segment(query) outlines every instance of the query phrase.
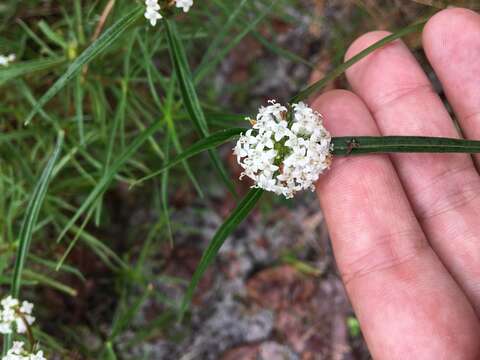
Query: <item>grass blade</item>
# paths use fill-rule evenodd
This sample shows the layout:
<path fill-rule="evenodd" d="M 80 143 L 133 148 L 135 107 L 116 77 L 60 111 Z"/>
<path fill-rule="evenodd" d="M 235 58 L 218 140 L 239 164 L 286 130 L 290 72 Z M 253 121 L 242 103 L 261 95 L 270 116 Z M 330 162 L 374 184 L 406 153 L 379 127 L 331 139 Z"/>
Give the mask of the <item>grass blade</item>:
<path fill-rule="evenodd" d="M 168 20 L 164 21 L 168 42 L 170 55 L 177 78 L 179 82 L 183 102 L 200 136 L 205 137 L 209 136 L 208 126 L 196 92 L 189 66 L 187 60 L 186 55 L 177 30 L 175 24 Z M 212 150 L 208 150 L 209 155 L 214 166 L 223 181 L 232 194 L 237 195 L 234 187 L 216 152 Z"/>
<path fill-rule="evenodd" d="M 22 281 L 22 275 L 30 247 L 32 236 L 38 217 L 42 205 L 45 198 L 55 165 L 62 148 L 64 140 L 64 132 L 59 132 L 56 145 L 53 152 L 36 185 L 31 198 L 28 204 L 23 222 L 19 234 L 19 245 L 17 251 L 12 280 L 11 285 L 11 294 L 14 298 L 18 298 Z M 12 340 L 11 334 L 4 336 L 4 340 L 3 355 L 10 348 Z"/>
<path fill-rule="evenodd" d="M 202 152 L 219 146 L 238 136 L 247 129 L 243 128 L 231 128 L 233 129 L 223 130 L 219 131 L 207 137 L 200 140 L 194 144 L 186 150 L 168 162 L 160 169 L 136 181 L 131 185 L 132 187 L 140 184 L 150 179 L 159 175 L 168 169 L 191 157 L 192 157 Z"/>
<path fill-rule="evenodd" d="M 237 207 L 228 218 L 220 227 L 212 239 L 209 245 L 203 254 L 201 259 L 190 282 L 180 308 L 180 319 L 182 319 L 189 306 L 195 290 L 207 268 L 212 262 L 226 239 L 250 213 L 260 199 L 263 193 L 263 189 L 252 189 L 237 206 Z"/>
<path fill-rule="evenodd" d="M 196 83 L 198 83 L 204 79 L 215 67 L 233 48 L 239 44 L 242 39 L 257 27 L 260 23 L 270 12 L 272 8 L 276 1 L 273 1 L 261 11 L 258 12 L 258 14 L 254 20 L 249 22 L 243 27 L 242 31 L 216 54 L 216 56 L 199 68 L 194 77 Z"/>
<path fill-rule="evenodd" d="M 136 7 L 135 9 L 119 20 L 111 27 L 106 31 L 94 42 L 69 66 L 67 70 L 49 89 L 39 100 L 26 119 L 25 124 L 28 125 L 36 114 L 42 109 L 45 104 L 49 101 L 83 68 L 83 66 L 89 63 L 106 49 L 116 40 L 120 37 L 120 35 L 139 19 L 143 13 L 143 7 Z"/>
<path fill-rule="evenodd" d="M 20 230 L 19 239 L 19 246 L 17 252 L 16 260 L 14 268 L 14 274 L 12 279 L 11 292 L 13 297 L 18 297 L 20 290 L 22 273 L 30 246 L 33 231 L 36 224 L 43 201 L 47 192 L 49 183 L 51 179 L 53 170 L 62 148 L 64 139 L 64 133 L 60 131 L 54 151 L 49 160 L 38 181 L 26 210 L 25 217 Z"/>
<path fill-rule="evenodd" d="M 58 58 L 49 58 L 15 63 L 7 67 L 0 68 L 0 86 L 9 81 L 18 77 L 34 73 L 45 70 L 56 68 L 65 62 L 65 58 L 60 57 Z"/>
<path fill-rule="evenodd" d="M 333 151 L 333 155 L 350 155 L 374 153 L 400 153 L 404 152 L 413 153 L 480 153 L 480 141 L 435 137 L 409 136 L 394 136 L 372 137 L 337 137 L 332 139 Z"/>
<path fill-rule="evenodd" d="M 414 32 L 420 32 L 423 28 L 428 19 L 427 19 L 404 28 L 399 31 L 388 36 L 370 46 L 347 61 L 337 67 L 323 78 L 309 86 L 303 90 L 289 101 L 291 103 L 295 103 L 304 100 L 314 93 L 322 88 L 330 82 L 338 77 L 346 71 L 350 67 L 377 49 L 387 44 Z"/>
<path fill-rule="evenodd" d="M 57 241 L 60 241 L 63 237 L 81 216 L 105 191 L 120 169 L 140 147 L 147 140 L 161 127 L 162 123 L 163 122 L 157 121 L 145 130 L 127 147 L 113 164 L 109 168 L 108 172 L 104 174 L 97 184 L 76 212 L 69 221 L 60 234 Z"/>

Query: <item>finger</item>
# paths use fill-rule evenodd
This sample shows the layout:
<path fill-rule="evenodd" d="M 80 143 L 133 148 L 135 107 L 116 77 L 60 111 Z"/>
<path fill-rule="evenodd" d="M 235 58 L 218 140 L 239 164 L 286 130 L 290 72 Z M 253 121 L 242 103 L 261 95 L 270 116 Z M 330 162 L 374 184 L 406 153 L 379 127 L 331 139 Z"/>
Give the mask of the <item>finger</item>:
<path fill-rule="evenodd" d="M 480 138 L 480 15 L 470 10 L 456 8 L 442 11 L 435 15 L 427 24 L 423 33 L 423 42 L 426 54 L 442 84 L 449 101 L 455 112 L 464 133 L 467 137 L 474 139 Z M 478 162 L 480 156 L 475 156 Z"/>
<path fill-rule="evenodd" d="M 473 310 L 462 291 L 448 273 L 426 241 L 423 233 L 413 214 L 400 182 L 388 156 L 371 155 L 358 157 L 335 158 L 330 171 L 321 178 L 318 184 L 318 194 L 330 233 L 337 263 L 367 342 L 374 358 L 385 359 L 426 358 L 438 359 L 449 353 L 458 354 L 459 358 L 474 358 L 478 350 L 477 339 L 471 337 L 480 330 Z M 360 99 L 350 92 L 336 90 L 322 95 L 314 102 L 313 107 L 325 116 L 326 127 L 335 135 L 378 135 L 378 130 L 373 119 Z"/>
<path fill-rule="evenodd" d="M 478 220 L 480 213 L 480 179 L 470 156 L 465 154 L 395 154 L 392 159 L 416 214 L 432 246 L 452 274 L 462 287 L 480 314 L 480 288 L 478 280 L 480 273 L 480 242 L 477 237 L 480 232 L 480 224 Z M 438 96 L 433 90 L 426 76 L 406 46 L 402 42 L 398 41 L 377 51 L 352 67 L 347 73 L 348 79 L 357 94 L 363 98 L 374 116 L 382 134 L 418 135 L 456 137 L 457 133 L 450 117 Z M 349 58 L 388 34 L 384 32 L 374 32 L 365 35 L 354 42 L 347 54 Z"/>

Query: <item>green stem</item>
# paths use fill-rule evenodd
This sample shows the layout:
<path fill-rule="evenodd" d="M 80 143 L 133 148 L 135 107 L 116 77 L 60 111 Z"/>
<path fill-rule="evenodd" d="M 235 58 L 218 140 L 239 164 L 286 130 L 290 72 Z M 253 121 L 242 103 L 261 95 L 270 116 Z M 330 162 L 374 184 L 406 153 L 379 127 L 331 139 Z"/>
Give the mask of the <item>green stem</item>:
<path fill-rule="evenodd" d="M 407 152 L 412 153 L 480 153 L 480 141 L 459 139 L 436 137 L 408 136 L 384 136 L 378 137 L 360 136 L 358 137 L 336 137 L 332 138 L 333 152 L 334 155 L 352 155 L 374 153 L 403 153 Z"/>

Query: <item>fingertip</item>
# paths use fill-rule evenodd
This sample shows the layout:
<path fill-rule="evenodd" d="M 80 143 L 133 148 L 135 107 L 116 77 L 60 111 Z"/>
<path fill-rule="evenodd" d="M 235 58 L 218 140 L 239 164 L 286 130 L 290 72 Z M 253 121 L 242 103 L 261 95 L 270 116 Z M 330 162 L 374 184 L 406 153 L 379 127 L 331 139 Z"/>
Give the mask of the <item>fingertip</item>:
<path fill-rule="evenodd" d="M 464 46 L 468 47 L 471 40 L 469 34 L 475 33 L 480 28 L 480 15 L 471 10 L 463 8 L 450 8 L 441 11 L 434 15 L 426 24 L 422 34 L 422 39 L 423 45 L 427 54 L 437 57 L 442 57 L 447 61 L 448 55 L 453 53 L 459 47 Z"/>

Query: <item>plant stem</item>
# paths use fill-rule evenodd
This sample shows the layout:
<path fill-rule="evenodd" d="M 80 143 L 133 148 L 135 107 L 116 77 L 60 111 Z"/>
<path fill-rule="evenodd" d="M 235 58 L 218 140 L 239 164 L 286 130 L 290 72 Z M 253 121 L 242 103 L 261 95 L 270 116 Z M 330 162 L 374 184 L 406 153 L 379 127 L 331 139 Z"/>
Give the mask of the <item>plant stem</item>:
<path fill-rule="evenodd" d="M 360 136 L 358 137 L 336 137 L 332 138 L 333 152 L 334 155 L 352 155 L 374 153 L 403 153 L 407 152 L 412 153 L 480 153 L 480 141 L 459 139 L 436 137 L 408 136 L 384 136 L 380 137 Z"/>

